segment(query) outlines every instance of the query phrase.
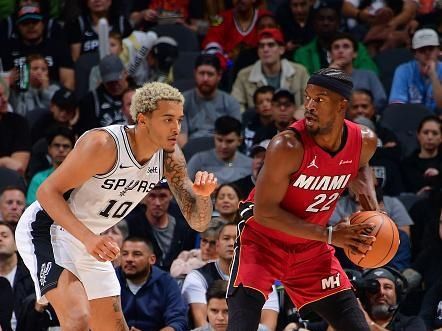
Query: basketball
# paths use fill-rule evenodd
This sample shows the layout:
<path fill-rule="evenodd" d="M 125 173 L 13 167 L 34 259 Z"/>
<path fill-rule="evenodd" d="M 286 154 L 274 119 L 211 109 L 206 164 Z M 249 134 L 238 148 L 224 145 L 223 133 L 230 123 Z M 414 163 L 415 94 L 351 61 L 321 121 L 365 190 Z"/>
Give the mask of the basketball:
<path fill-rule="evenodd" d="M 353 214 L 350 220 L 351 224 L 369 223 L 376 224 L 371 234 L 377 238 L 372 245 L 372 250 L 370 250 L 365 253 L 365 257 L 355 254 L 349 249 L 344 250 L 348 258 L 355 264 L 364 268 L 375 268 L 380 267 L 388 263 L 393 258 L 397 251 L 400 243 L 398 230 L 396 225 L 386 214 L 376 211 L 364 211 Z"/>

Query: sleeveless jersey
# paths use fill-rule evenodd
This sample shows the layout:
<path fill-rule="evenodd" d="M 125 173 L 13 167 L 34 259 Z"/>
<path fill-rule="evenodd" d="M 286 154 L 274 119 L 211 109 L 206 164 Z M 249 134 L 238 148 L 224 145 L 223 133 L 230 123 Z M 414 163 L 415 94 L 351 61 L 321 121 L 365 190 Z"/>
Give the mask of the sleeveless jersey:
<path fill-rule="evenodd" d="M 345 124 L 347 128 L 347 138 L 344 147 L 334 155 L 330 154 L 317 145 L 305 128 L 305 121 L 301 120 L 291 125 L 290 128 L 298 133 L 304 148 L 304 153 L 302 162 L 299 169 L 291 175 L 289 186 L 283 199 L 280 204 L 282 208 L 308 222 L 324 226 L 327 224 L 336 205 L 338 199 L 349 183 L 358 174 L 362 144 L 361 128 L 358 125 L 346 120 Z M 294 237 L 293 242 L 298 243 L 308 242 L 310 240 Z M 248 200 L 253 201 L 255 189 L 250 194 Z"/>
<path fill-rule="evenodd" d="M 74 215 L 88 227 L 93 233 L 98 234 L 113 226 L 126 216 L 146 195 L 160 180 L 163 175 L 163 150 L 158 150 L 145 165 L 140 165 L 137 161 L 131 149 L 126 131 L 127 126 L 119 125 L 114 125 L 94 130 L 105 130 L 111 135 L 115 142 L 117 149 L 117 158 L 113 167 L 108 173 L 100 175 L 95 175 L 80 186 L 72 191 L 67 201 Z M 88 166 L 86 162 L 84 166 Z"/>

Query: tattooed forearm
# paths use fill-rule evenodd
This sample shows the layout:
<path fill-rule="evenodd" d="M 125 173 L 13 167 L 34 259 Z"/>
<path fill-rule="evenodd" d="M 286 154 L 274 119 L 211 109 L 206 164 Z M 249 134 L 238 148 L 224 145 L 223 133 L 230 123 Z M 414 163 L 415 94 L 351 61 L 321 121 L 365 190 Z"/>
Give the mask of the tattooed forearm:
<path fill-rule="evenodd" d="M 192 187 L 192 183 L 188 177 L 186 167 L 186 163 L 183 154 L 177 147 L 174 153 L 165 153 L 165 159 L 164 163 L 165 175 L 168 180 L 169 186 L 177 201 L 183 214 L 191 227 L 200 232 L 206 229 L 212 214 L 212 205 L 210 197 L 198 196 L 194 194 Z"/>

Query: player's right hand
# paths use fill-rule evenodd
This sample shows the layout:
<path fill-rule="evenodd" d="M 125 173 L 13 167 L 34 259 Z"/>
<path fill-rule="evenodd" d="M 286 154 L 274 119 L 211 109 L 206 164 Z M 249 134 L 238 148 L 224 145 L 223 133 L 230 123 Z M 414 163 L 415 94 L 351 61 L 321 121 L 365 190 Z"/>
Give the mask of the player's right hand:
<path fill-rule="evenodd" d="M 114 240 L 110 236 L 104 235 L 98 235 L 92 234 L 83 242 L 89 254 L 93 256 L 96 259 L 101 262 L 112 261 L 119 256 L 120 250 L 118 246 Z"/>
<path fill-rule="evenodd" d="M 376 239 L 376 237 L 371 235 L 370 234 L 374 228 L 374 224 L 370 223 L 352 224 L 348 222 L 340 222 L 333 227 L 332 238 L 332 244 L 336 246 L 340 247 L 344 249 L 350 249 L 354 254 L 361 255 L 365 255 L 367 251 L 371 250 L 371 245 Z"/>

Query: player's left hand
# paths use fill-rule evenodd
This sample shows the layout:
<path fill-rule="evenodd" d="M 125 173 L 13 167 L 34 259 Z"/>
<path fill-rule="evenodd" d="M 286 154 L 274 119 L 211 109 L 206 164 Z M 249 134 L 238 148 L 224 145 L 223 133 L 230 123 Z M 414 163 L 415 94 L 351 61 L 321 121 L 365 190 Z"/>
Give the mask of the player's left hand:
<path fill-rule="evenodd" d="M 195 176 L 195 180 L 193 185 L 193 189 L 194 191 L 197 195 L 206 196 L 210 196 L 215 189 L 217 185 L 217 179 L 214 175 L 213 173 L 209 173 L 205 171 L 198 171 Z"/>

